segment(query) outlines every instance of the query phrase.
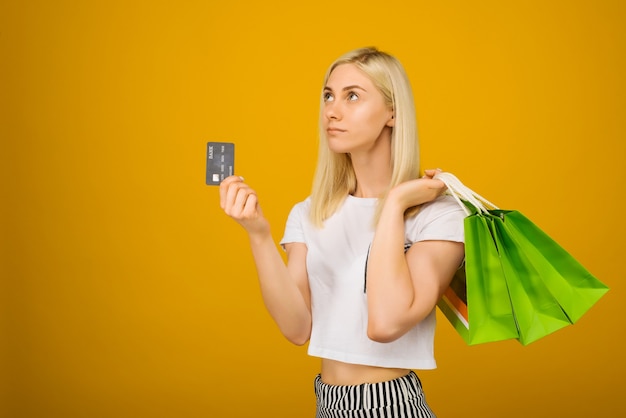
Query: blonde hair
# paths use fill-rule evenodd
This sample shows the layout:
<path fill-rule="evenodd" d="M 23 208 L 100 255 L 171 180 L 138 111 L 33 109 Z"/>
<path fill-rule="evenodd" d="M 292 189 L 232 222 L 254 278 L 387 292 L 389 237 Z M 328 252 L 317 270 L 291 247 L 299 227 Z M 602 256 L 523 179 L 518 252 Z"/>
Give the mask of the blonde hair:
<path fill-rule="evenodd" d="M 343 55 L 330 65 L 325 76 L 323 86 L 325 86 L 332 71 L 338 66 L 344 64 L 353 64 L 367 75 L 383 96 L 386 102 L 394 111 L 394 123 L 391 142 L 391 157 L 392 175 L 388 188 L 379 200 L 375 219 L 376 223 L 389 189 L 401 183 L 419 177 L 419 150 L 414 100 L 410 83 L 402 65 L 395 57 L 371 47 L 357 49 Z M 324 104 L 322 97 L 320 105 L 319 126 L 319 143 L 318 160 L 314 178 L 311 196 L 311 221 L 319 227 L 339 208 L 347 196 L 355 192 L 357 180 L 353 169 L 350 155 L 335 153 L 329 149 L 326 133 L 323 128 Z M 414 214 L 419 208 L 413 208 L 407 211 L 406 215 Z"/>

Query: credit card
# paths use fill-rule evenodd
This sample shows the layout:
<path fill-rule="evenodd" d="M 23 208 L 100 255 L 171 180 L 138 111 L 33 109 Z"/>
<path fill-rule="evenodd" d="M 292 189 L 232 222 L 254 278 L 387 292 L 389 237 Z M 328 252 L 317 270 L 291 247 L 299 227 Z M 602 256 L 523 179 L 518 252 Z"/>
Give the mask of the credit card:
<path fill-rule="evenodd" d="M 234 143 L 224 142 L 207 142 L 206 185 L 218 185 L 227 177 L 234 174 Z"/>

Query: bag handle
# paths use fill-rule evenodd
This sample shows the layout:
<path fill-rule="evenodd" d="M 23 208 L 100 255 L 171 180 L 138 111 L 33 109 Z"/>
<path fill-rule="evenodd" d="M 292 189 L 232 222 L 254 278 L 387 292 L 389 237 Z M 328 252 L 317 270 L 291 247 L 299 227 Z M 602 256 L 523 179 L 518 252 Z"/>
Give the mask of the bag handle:
<path fill-rule="evenodd" d="M 495 209 L 499 209 L 498 207 L 466 186 L 454 175 L 448 172 L 439 172 L 432 178 L 442 181 L 447 187 L 447 193 L 453 196 L 468 216 L 472 213 L 462 201 L 465 201 L 475 208 L 477 212 L 484 214 L 488 213 L 488 208 Z"/>

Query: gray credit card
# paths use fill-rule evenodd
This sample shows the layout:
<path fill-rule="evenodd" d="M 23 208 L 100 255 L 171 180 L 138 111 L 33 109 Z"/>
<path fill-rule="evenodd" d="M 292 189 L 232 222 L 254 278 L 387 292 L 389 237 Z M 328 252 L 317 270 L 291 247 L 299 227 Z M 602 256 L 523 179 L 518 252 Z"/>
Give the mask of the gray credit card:
<path fill-rule="evenodd" d="M 224 142 L 207 142 L 207 149 L 206 185 L 219 185 L 225 178 L 234 174 L 234 143 Z"/>

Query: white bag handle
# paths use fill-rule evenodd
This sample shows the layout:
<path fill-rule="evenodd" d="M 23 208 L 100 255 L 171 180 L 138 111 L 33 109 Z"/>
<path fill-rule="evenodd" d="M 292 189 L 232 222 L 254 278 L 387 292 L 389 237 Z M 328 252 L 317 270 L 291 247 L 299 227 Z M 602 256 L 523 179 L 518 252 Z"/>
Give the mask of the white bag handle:
<path fill-rule="evenodd" d="M 480 213 L 487 214 L 488 212 L 488 207 L 492 209 L 499 209 L 498 207 L 470 189 L 466 186 L 454 175 L 448 172 L 439 172 L 432 178 L 442 181 L 447 187 L 447 193 L 453 196 L 468 216 L 472 213 L 470 211 L 467 207 L 462 201 L 462 200 L 466 201 L 476 208 Z"/>

